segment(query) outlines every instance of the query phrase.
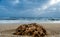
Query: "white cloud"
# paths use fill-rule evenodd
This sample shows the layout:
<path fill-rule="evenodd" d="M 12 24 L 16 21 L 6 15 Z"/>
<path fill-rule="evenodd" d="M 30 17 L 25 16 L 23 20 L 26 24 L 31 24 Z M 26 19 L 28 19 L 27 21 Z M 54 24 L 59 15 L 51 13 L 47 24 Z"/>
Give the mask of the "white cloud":
<path fill-rule="evenodd" d="M 0 9 L 6 11 L 8 11 L 7 7 L 6 9 L 5 6 L 0 6 Z"/>
<path fill-rule="evenodd" d="M 49 6 L 45 5 L 43 6 L 42 7 L 43 11 L 44 10 L 48 8 L 48 7 Z"/>
<path fill-rule="evenodd" d="M 52 5 L 58 2 L 55 2 L 58 0 L 51 0 L 49 3 L 49 5 Z"/>
<path fill-rule="evenodd" d="M 45 10 L 49 8 L 51 6 L 58 3 L 59 1 L 60 3 L 60 0 L 50 0 L 50 2 L 42 6 L 43 7 L 36 8 L 32 10 L 34 13 L 34 14 L 38 14 L 39 15 L 45 13 L 46 13 Z M 52 9 L 47 12 L 49 12 L 52 10 L 53 11 L 57 10 L 55 9 L 57 8 L 52 8 Z"/>
<path fill-rule="evenodd" d="M 55 4 L 58 4 L 56 3 L 60 2 L 60 0 L 50 0 L 50 2 L 42 6 L 43 11 L 44 10 Z"/>
<path fill-rule="evenodd" d="M 15 0 L 15 3 L 19 3 L 19 0 Z"/>
<path fill-rule="evenodd" d="M 57 3 L 60 2 L 60 0 L 51 0 L 49 4 L 52 5 Z"/>
<path fill-rule="evenodd" d="M 12 0 L 12 4 L 15 5 L 16 5 L 21 2 L 18 0 Z"/>

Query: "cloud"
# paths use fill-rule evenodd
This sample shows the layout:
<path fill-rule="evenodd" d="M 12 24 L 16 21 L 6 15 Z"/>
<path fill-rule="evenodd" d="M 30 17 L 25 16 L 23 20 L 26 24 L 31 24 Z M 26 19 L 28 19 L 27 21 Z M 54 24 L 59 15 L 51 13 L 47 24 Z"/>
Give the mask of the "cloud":
<path fill-rule="evenodd" d="M 50 3 L 50 5 L 56 4 L 56 3 L 60 2 L 60 0 L 51 0 Z"/>
<path fill-rule="evenodd" d="M 18 0 L 13 0 L 12 3 L 14 5 L 16 5 L 20 3 L 20 1 Z"/>
<path fill-rule="evenodd" d="M 46 4 L 41 7 L 44 9 L 44 10 L 55 4 L 58 4 L 56 3 L 60 2 L 60 0 L 50 0 L 49 3 Z"/>
<path fill-rule="evenodd" d="M 49 13 L 50 12 L 54 12 L 58 9 L 55 7 L 49 8 L 52 6 L 58 3 L 59 2 L 60 2 L 59 0 L 50 0 L 49 2 L 41 6 L 42 7 L 35 8 L 32 10 L 30 11 L 34 12 L 35 15 L 38 16 L 42 14 L 44 14 L 48 12 Z M 36 15 L 37 14 L 39 15 Z"/>
<path fill-rule="evenodd" d="M 43 12 L 46 9 L 46 10 L 48 5 L 47 5 L 48 0 L 4 0 L 2 3 L 3 6 L 5 6 L 5 8 L 7 8 L 8 9 L 8 11 L 10 13 L 10 15 L 15 16 L 16 15 L 16 16 L 23 16 L 24 15 L 24 16 L 36 16 L 43 13 Z M 7 11 L 5 11 L 7 15 Z M 28 13 L 26 14 L 26 13 Z M 3 10 L 2 11 L 3 11 Z M 4 13 L 4 12 L 3 13 Z M 8 15 L 7 16 L 8 16 Z"/>
<path fill-rule="evenodd" d="M 0 11 L 4 10 L 2 11 L 8 11 L 7 7 L 6 9 L 5 6 L 0 6 Z"/>
<path fill-rule="evenodd" d="M 43 6 L 36 8 L 29 10 L 31 11 L 27 10 L 26 12 L 30 12 L 36 16 L 38 16 L 42 14 L 45 14 L 50 12 L 54 12 L 54 14 L 57 10 L 57 7 L 53 7 L 53 5 L 55 5 L 59 3 L 60 1 L 58 0 L 50 0 L 49 3 L 43 5 Z"/>
<path fill-rule="evenodd" d="M 52 5 L 50 5 L 47 9 L 43 10 L 44 12 L 43 13 L 41 12 L 43 14 L 39 14 L 38 16 L 47 17 L 60 17 L 60 2 L 59 2 L 57 3 L 56 3 Z"/>

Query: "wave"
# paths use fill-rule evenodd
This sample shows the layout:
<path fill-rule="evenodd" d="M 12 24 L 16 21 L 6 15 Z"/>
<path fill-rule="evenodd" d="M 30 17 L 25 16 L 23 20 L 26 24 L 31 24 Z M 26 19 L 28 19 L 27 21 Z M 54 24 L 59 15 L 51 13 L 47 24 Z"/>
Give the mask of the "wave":
<path fill-rule="evenodd" d="M 60 23 L 60 21 L 46 21 L 34 20 L 0 20 L 0 23 L 18 23 L 22 24 L 27 23 Z"/>
<path fill-rule="evenodd" d="M 6 18 L 6 16 L 3 20 L 1 17 L 0 22 L 1 23 L 60 23 L 60 18 L 54 18 L 48 17 L 50 18 L 46 17 L 26 17 L 14 18 L 16 17 L 12 18 Z"/>
<path fill-rule="evenodd" d="M 4 18 L 0 18 L 0 20 L 44 20 L 44 21 L 48 20 L 52 21 L 56 21 L 60 20 L 60 17 L 56 18 L 48 17 L 2 17 Z"/>

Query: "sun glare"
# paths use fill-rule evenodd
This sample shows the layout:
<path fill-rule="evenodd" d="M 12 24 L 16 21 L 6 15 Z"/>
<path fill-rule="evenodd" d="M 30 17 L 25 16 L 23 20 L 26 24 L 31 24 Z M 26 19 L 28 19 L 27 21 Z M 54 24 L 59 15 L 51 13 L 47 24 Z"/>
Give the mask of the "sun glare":
<path fill-rule="evenodd" d="M 60 2 L 60 0 L 51 0 L 50 3 L 50 5 L 56 4 L 56 3 Z"/>
<path fill-rule="evenodd" d="M 58 3 L 59 1 L 60 3 L 60 0 L 50 0 L 50 2 L 43 6 L 42 7 L 43 11 L 44 10 L 53 5 Z"/>

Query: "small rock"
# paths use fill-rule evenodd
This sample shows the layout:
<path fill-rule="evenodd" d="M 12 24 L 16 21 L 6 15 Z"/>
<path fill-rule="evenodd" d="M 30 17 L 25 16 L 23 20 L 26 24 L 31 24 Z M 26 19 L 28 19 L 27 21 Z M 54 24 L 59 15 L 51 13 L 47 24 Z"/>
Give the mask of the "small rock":
<path fill-rule="evenodd" d="M 13 34 L 16 35 L 24 35 L 36 37 L 44 37 L 46 34 L 47 33 L 45 29 L 41 26 L 35 23 L 30 23 L 32 24 L 25 24 L 21 25 L 17 28 L 15 33 Z"/>

